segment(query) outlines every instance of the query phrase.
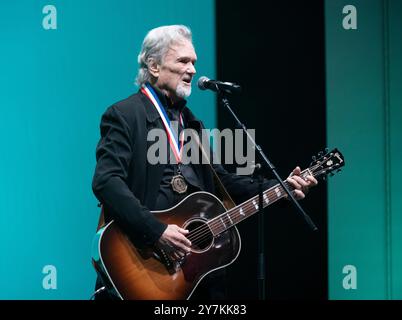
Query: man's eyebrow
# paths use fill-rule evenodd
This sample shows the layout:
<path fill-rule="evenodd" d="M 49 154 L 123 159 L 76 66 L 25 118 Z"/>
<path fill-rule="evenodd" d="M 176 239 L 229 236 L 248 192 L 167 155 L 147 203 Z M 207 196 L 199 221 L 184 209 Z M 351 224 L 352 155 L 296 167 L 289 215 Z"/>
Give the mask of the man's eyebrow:
<path fill-rule="evenodd" d="M 197 58 L 193 59 L 192 57 L 186 56 L 178 56 L 176 60 L 179 61 L 185 60 L 188 61 L 193 61 L 195 63 L 197 60 Z"/>

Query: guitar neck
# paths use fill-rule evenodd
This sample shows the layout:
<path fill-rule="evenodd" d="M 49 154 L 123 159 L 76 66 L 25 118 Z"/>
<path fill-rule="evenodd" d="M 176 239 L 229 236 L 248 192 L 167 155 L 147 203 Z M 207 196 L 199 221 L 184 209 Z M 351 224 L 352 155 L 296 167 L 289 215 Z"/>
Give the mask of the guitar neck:
<path fill-rule="evenodd" d="M 257 195 L 252 198 L 233 208 L 223 213 L 208 221 L 208 225 L 214 236 L 215 236 L 223 232 L 236 225 L 247 218 L 253 215 L 259 211 L 259 196 Z M 274 203 L 287 195 L 285 191 L 279 183 L 268 189 L 263 192 L 263 206 L 264 208 Z M 306 175 L 312 175 L 308 168 L 301 173 L 301 177 L 305 179 Z M 291 192 L 294 188 L 286 181 L 282 181 Z"/>

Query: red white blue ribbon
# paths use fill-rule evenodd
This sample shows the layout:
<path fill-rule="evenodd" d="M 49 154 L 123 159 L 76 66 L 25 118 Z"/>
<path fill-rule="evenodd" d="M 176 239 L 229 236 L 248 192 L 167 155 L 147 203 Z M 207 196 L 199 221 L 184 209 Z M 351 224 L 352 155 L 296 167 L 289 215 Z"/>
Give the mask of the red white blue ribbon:
<path fill-rule="evenodd" d="M 173 130 L 171 126 L 171 122 L 166 112 L 166 111 L 152 87 L 148 84 L 144 84 L 141 88 L 142 93 L 146 95 L 152 103 L 158 112 L 161 118 L 168 136 L 170 146 L 175 156 L 177 163 L 180 163 L 182 154 L 183 140 L 183 135 L 181 135 L 180 144 L 178 142 L 177 136 L 175 135 Z M 184 129 L 184 121 L 181 112 L 179 118 L 182 126 Z"/>

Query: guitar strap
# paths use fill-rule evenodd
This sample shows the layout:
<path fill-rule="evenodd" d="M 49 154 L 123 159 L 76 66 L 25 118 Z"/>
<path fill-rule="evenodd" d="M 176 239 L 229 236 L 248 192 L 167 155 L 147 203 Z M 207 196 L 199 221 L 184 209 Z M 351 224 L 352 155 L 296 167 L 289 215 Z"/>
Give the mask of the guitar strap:
<path fill-rule="evenodd" d="M 205 158 L 213 174 L 215 186 L 216 186 L 222 198 L 222 201 L 226 209 L 228 210 L 236 206 L 233 200 L 227 191 L 213 167 L 210 161 L 210 159 L 207 153 L 202 145 L 199 140 L 199 136 L 194 134 L 192 129 L 191 131 L 190 129 L 190 134 L 195 140 L 197 144 L 201 151 L 203 158 Z M 204 161 L 201 162 L 204 163 Z"/>

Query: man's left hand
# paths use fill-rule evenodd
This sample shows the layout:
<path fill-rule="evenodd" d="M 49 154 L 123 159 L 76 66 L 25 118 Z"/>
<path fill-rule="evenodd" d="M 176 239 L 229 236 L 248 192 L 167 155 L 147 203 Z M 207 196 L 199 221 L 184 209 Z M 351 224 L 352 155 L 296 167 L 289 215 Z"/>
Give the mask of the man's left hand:
<path fill-rule="evenodd" d="M 306 194 L 308 193 L 309 188 L 318 184 L 318 182 L 313 176 L 309 175 L 305 177 L 305 179 L 300 176 L 301 172 L 301 170 L 299 166 L 297 166 L 292 172 L 287 179 L 287 180 L 292 187 L 294 187 L 294 191 L 293 191 L 296 199 L 299 200 L 304 199 Z"/>

